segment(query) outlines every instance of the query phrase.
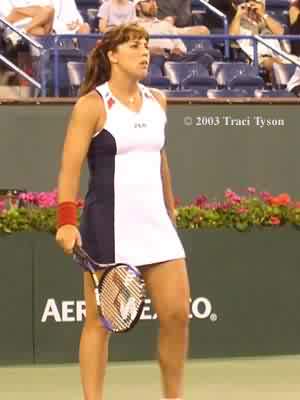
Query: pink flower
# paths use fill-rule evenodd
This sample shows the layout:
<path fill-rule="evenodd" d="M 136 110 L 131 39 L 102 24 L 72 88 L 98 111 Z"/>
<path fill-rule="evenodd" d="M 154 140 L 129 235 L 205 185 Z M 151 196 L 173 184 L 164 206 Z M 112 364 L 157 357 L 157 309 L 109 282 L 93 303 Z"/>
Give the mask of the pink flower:
<path fill-rule="evenodd" d="M 255 194 L 256 193 L 256 189 L 253 187 L 248 187 L 247 190 L 249 194 Z"/>
<path fill-rule="evenodd" d="M 2 213 L 5 209 L 5 202 L 1 200 L 0 201 L 0 213 Z"/>
<path fill-rule="evenodd" d="M 278 217 L 272 216 L 270 219 L 271 224 L 274 225 L 280 225 L 281 221 Z"/>
<path fill-rule="evenodd" d="M 225 192 L 225 198 L 232 204 L 239 204 L 241 201 L 241 197 L 234 192 L 230 189 L 227 189 Z"/>
<path fill-rule="evenodd" d="M 263 191 L 265 192 L 260 192 L 260 196 L 263 201 L 267 203 L 269 202 L 272 197 L 271 193 L 267 192 Z"/>
<path fill-rule="evenodd" d="M 240 207 L 242 208 L 237 209 L 238 214 L 244 214 L 248 212 L 248 209 L 246 208 Z"/>
<path fill-rule="evenodd" d="M 198 207 L 203 207 L 207 204 L 208 200 L 208 198 L 204 195 L 200 195 L 195 199 L 194 204 Z"/>
<path fill-rule="evenodd" d="M 180 206 L 181 202 L 181 199 L 178 197 L 176 195 L 174 201 L 175 199 L 175 206 L 176 208 Z"/>

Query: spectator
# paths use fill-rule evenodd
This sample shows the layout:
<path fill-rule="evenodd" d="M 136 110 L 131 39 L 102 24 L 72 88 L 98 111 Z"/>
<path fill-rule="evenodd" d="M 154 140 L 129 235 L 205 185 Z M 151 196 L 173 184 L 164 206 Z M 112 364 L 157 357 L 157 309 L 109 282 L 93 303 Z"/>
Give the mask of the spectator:
<path fill-rule="evenodd" d="M 90 28 L 89 24 L 84 22 L 82 15 L 81 15 L 75 2 L 75 0 L 52 0 L 54 6 L 55 12 L 54 22 L 53 25 L 53 29 L 56 34 L 90 34 Z"/>
<path fill-rule="evenodd" d="M 1 0 L 0 5 L 0 15 L 6 19 L 10 23 L 20 29 L 25 33 L 29 35 L 40 36 L 49 34 L 52 30 L 54 15 L 54 9 L 50 0 Z M 10 32 L 7 37 L 9 38 L 14 45 L 22 38 L 19 35 L 14 32 Z"/>
<path fill-rule="evenodd" d="M 132 1 L 126 0 L 107 0 L 100 6 L 98 14 L 99 20 L 99 31 L 104 33 L 112 27 L 125 23 L 133 22 L 136 20 L 136 16 L 135 7 Z"/>
<path fill-rule="evenodd" d="M 289 11 L 289 33 L 293 35 L 299 35 L 300 33 L 300 1 L 298 0 L 292 0 L 290 4 Z M 300 56 L 300 40 L 294 41 L 295 40 L 291 41 L 291 53 L 295 55 Z"/>
<path fill-rule="evenodd" d="M 181 28 L 176 27 L 166 20 L 161 20 L 157 19 L 158 6 L 155 0 L 134 0 L 138 17 L 138 23 L 144 27 L 150 35 L 204 35 L 209 34 L 209 30 L 204 26 L 197 26 Z M 152 54 L 159 54 L 164 56 L 169 59 L 187 59 L 189 56 L 187 49 L 184 43 L 181 39 L 165 39 L 151 39 L 149 42 L 149 46 Z"/>
<path fill-rule="evenodd" d="M 170 22 L 178 27 L 184 27 L 192 24 L 191 0 L 157 0 L 158 10 L 157 15 L 159 19 L 166 19 Z"/>
<path fill-rule="evenodd" d="M 264 0 L 250 0 L 250 1 L 239 4 L 236 9 L 236 13 L 230 25 L 229 32 L 232 35 L 273 35 L 271 34 L 280 35 L 284 34 L 284 28 L 280 23 L 266 13 L 265 4 Z M 283 61 L 280 57 L 269 48 L 259 43 L 257 48 L 258 52 L 258 58 L 259 64 L 263 67 L 271 74 L 273 63 L 282 63 Z M 238 42 L 241 48 L 248 56 L 252 61 L 254 57 L 253 42 L 251 39 L 239 39 Z M 277 39 L 267 40 L 273 47 L 281 50 L 280 42 Z"/>
<path fill-rule="evenodd" d="M 291 77 L 287 84 L 287 90 L 293 93 L 298 97 L 300 97 L 300 69 L 298 66 L 295 70 L 294 74 Z"/>

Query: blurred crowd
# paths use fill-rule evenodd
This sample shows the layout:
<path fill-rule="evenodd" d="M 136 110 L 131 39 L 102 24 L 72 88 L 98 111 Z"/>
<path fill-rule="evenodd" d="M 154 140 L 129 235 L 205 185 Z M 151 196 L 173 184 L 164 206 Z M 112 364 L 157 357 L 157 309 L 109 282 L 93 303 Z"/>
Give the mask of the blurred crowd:
<path fill-rule="evenodd" d="M 186 35 L 198 36 L 224 32 L 223 21 L 216 14 L 205 8 L 198 10 L 193 9 L 191 0 L 104 0 L 99 2 L 95 0 L 93 9 L 86 13 L 81 10 L 88 10 L 80 7 L 85 1 L 65 0 L 0 0 L 0 16 L 23 33 L 34 38 L 39 38 L 51 35 L 62 34 L 85 34 L 101 32 L 105 32 L 115 25 L 136 21 L 140 24 L 152 35 L 179 35 L 183 38 L 165 39 L 150 39 L 150 50 L 152 54 L 164 56 L 166 60 L 197 61 L 203 54 L 195 51 L 198 42 L 192 41 L 193 45 L 189 47 L 184 39 Z M 286 1 L 286 9 L 281 9 L 283 18 L 279 18 L 270 13 L 264 0 L 208 0 L 209 4 L 225 14 L 229 22 L 229 35 L 300 35 L 300 0 Z M 272 45 L 273 50 L 260 43 L 257 48 L 258 60 L 259 65 L 265 70 L 267 79 L 271 79 L 273 63 L 285 63 L 290 62 L 284 57 L 285 53 L 297 60 L 300 55 L 300 41 L 279 40 L 275 38 L 268 42 Z M 0 49 L 15 51 L 16 58 L 19 65 L 23 63 L 30 73 L 30 63 L 20 48 L 22 41 L 22 37 L 2 24 L 0 32 Z M 250 39 L 239 39 L 234 42 L 230 49 L 234 52 L 234 59 L 252 64 L 254 58 L 253 43 Z M 0 84 L 8 83 L 15 78 L 15 74 L 0 65 Z M 222 59 L 222 53 L 211 44 L 211 51 L 217 61 Z M 279 49 L 283 55 L 274 50 Z M 202 48 L 205 41 L 201 41 Z"/>

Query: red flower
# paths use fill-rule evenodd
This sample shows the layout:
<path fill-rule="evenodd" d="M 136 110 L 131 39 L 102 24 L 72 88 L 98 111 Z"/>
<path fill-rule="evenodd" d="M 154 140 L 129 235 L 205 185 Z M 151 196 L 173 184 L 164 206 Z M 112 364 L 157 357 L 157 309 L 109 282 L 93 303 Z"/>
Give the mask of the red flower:
<path fill-rule="evenodd" d="M 272 216 L 270 219 L 271 224 L 274 225 L 280 225 L 281 221 L 278 217 Z"/>
<path fill-rule="evenodd" d="M 290 204 L 291 203 L 291 199 L 288 193 L 282 193 L 277 196 L 271 197 L 269 201 L 271 205 L 276 205 L 280 206 L 281 205 L 285 205 L 285 206 Z"/>

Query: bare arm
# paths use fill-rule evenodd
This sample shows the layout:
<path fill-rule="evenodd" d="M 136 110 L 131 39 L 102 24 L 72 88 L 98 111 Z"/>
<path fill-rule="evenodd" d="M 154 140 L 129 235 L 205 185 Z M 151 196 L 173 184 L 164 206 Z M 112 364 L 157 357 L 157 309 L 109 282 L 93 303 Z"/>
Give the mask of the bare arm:
<path fill-rule="evenodd" d="M 265 16 L 263 17 L 266 24 L 266 25 L 274 35 L 283 35 L 284 33 L 284 29 L 280 22 L 277 21 L 269 15 L 265 14 Z"/>
<path fill-rule="evenodd" d="M 292 5 L 291 6 L 289 9 L 289 21 L 292 26 L 296 21 L 300 13 L 300 10 L 298 6 Z"/>
<path fill-rule="evenodd" d="M 172 188 L 172 184 L 170 171 L 168 163 L 166 151 L 163 149 L 161 152 L 161 172 L 163 185 L 164 197 L 166 206 L 170 217 L 175 224 L 176 221 L 176 209 L 175 200 Z"/>
<path fill-rule="evenodd" d="M 99 23 L 99 31 L 103 33 L 105 33 L 108 29 L 108 23 L 107 25 L 108 19 L 103 17 L 104 18 L 100 18 Z"/>
<path fill-rule="evenodd" d="M 96 93 L 91 93 L 79 99 L 79 100 L 75 106 L 68 127 L 64 145 L 60 173 L 59 171 L 58 188 L 58 198 L 59 202 L 72 201 L 76 200 L 79 189 L 80 176 L 82 165 L 86 156 L 91 139 L 97 128 L 97 126 L 101 117 L 101 103 L 99 100 L 99 95 Z"/>
<path fill-rule="evenodd" d="M 247 15 L 248 9 L 246 4 L 244 2 L 237 7 L 237 9 L 236 13 L 229 27 L 229 34 L 232 35 L 240 35 L 240 29 L 241 21 L 242 17 Z"/>
<path fill-rule="evenodd" d="M 69 202 L 75 202 L 79 189 L 80 178 L 82 165 L 85 158 L 93 135 L 96 131 L 101 129 L 105 117 L 104 104 L 99 100 L 99 96 L 95 91 L 81 98 L 77 103 L 74 108 L 68 127 L 64 145 L 60 172 L 58 182 L 58 203 Z M 67 223 L 59 227 L 56 234 L 56 240 L 66 253 L 70 255 L 75 244 L 81 245 L 81 239 L 79 231 L 75 225 Z"/>
<path fill-rule="evenodd" d="M 161 149 L 161 172 L 163 188 L 164 198 L 167 210 L 170 217 L 175 224 L 176 221 L 176 214 L 175 201 L 173 192 L 172 185 L 171 175 L 168 163 L 167 156 L 165 149 Z M 165 97 L 160 91 L 156 90 L 152 90 L 153 95 L 154 95 L 164 110 L 166 109 L 167 102 Z"/>

